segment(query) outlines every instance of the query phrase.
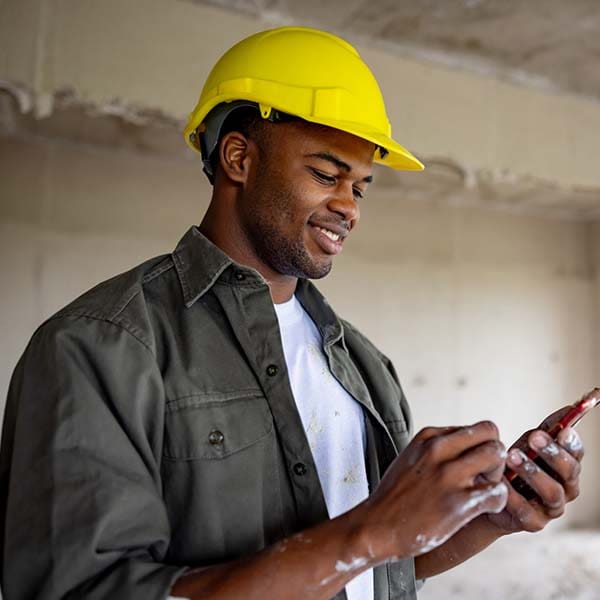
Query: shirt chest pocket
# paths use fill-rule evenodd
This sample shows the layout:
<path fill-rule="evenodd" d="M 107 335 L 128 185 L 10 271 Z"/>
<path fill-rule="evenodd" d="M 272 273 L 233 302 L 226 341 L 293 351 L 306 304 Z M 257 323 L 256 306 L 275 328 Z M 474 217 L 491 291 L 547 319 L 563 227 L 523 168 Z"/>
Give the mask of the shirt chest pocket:
<path fill-rule="evenodd" d="M 171 526 L 170 560 L 179 564 L 200 564 L 233 559 L 259 550 L 282 537 L 282 500 L 279 474 L 282 469 L 282 460 L 276 432 L 268 403 L 260 390 L 237 391 L 231 393 L 201 394 L 179 398 L 168 403 L 165 416 L 165 433 L 162 465 L 163 495 Z"/>
<path fill-rule="evenodd" d="M 168 403 L 166 415 L 165 441 L 163 451 L 164 458 L 168 460 L 220 460 L 248 448 L 271 434 L 273 430 L 273 420 L 267 403 L 259 389 L 233 392 L 202 394 L 177 399 Z"/>

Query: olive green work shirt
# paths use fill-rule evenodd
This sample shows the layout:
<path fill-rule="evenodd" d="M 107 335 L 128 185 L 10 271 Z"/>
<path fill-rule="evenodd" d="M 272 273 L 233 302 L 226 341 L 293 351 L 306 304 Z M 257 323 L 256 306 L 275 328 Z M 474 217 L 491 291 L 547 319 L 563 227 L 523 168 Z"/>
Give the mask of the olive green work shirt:
<path fill-rule="evenodd" d="M 277 540 L 328 519 L 319 479 L 288 379 L 278 324 L 267 283 L 255 270 L 237 264 L 192 227 L 171 254 L 158 257 L 96 286 L 46 321 L 33 336 L 13 375 L 7 401 L 0 459 L 0 533 L 2 537 L 2 583 L 4 600 L 53 600 L 64 599 L 157 600 L 166 598 L 175 579 L 187 568 L 220 563 L 256 553 Z M 296 295 L 318 327 L 331 372 L 364 409 L 367 427 L 367 467 L 371 489 L 409 438 L 410 414 L 390 361 L 351 325 L 339 319 L 311 282 L 299 280 Z M 375 568 L 375 599 L 415 599 L 414 563 L 412 558 Z"/>

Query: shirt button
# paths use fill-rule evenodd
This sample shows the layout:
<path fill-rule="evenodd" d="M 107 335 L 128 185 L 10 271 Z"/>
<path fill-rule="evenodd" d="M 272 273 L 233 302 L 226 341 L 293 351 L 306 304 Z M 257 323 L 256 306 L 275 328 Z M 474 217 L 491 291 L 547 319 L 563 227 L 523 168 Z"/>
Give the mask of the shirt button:
<path fill-rule="evenodd" d="M 272 377 L 276 376 L 279 370 L 280 369 L 276 366 L 278 365 L 271 364 L 266 368 L 266 372 L 268 376 Z"/>
<path fill-rule="evenodd" d="M 221 445 L 224 441 L 224 435 L 221 431 L 217 430 L 212 430 L 208 436 L 208 440 L 211 445 Z"/>
<path fill-rule="evenodd" d="M 239 281 L 244 281 L 246 277 L 247 276 L 243 273 L 239 271 L 238 270 L 235 274 L 235 279 Z"/>
<path fill-rule="evenodd" d="M 305 475 L 307 471 L 307 467 L 302 463 L 297 463 L 293 466 L 293 470 L 296 475 L 301 476 Z"/>

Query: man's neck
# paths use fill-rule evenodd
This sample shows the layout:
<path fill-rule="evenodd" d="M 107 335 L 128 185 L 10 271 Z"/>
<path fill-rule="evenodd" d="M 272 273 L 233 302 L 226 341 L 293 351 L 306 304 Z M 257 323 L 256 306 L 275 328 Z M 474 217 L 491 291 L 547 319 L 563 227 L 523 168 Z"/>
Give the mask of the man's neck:
<path fill-rule="evenodd" d="M 267 266 L 253 253 L 248 251 L 247 244 L 244 243 L 245 237 L 243 232 L 239 231 L 230 220 L 225 228 L 218 223 L 217 216 L 209 209 L 198 229 L 202 234 L 238 264 L 253 268 L 261 274 L 269 286 L 273 303 L 278 304 L 289 301 L 295 292 L 298 278 L 281 274 Z"/>

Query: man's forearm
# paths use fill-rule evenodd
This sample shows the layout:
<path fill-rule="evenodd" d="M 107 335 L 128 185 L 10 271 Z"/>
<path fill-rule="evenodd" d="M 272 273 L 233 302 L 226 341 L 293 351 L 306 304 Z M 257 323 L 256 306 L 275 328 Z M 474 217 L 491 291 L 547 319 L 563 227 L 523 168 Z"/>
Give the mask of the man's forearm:
<path fill-rule="evenodd" d="M 458 532 L 445 543 L 432 551 L 415 558 L 415 569 L 417 579 L 424 579 L 438 574 L 456 566 L 478 553 L 503 535 L 498 528 L 489 522 L 487 515 L 481 515 Z"/>
<path fill-rule="evenodd" d="M 192 600 L 231 599 L 244 598 L 248 600 L 270 598 L 285 598 L 291 600 L 323 600 L 331 598 L 359 573 L 375 564 L 374 556 L 369 556 L 368 545 L 364 541 L 356 511 L 350 512 L 281 541 L 253 556 L 224 564 L 191 571 L 180 578 L 173 587 L 172 594 Z"/>
<path fill-rule="evenodd" d="M 195 600 L 228 599 L 243 598 L 285 597 L 291 600 L 323 600 L 331 598 L 359 573 L 380 563 L 381 559 L 370 554 L 355 510 L 337 518 L 283 540 L 253 556 L 229 563 L 191 571 L 179 579 L 173 587 L 173 595 Z M 484 514 L 466 526 L 445 543 L 429 553 L 418 556 L 415 560 L 416 577 L 423 580 L 456 566 L 481 551 L 500 537 L 498 528 L 492 525 Z"/>

